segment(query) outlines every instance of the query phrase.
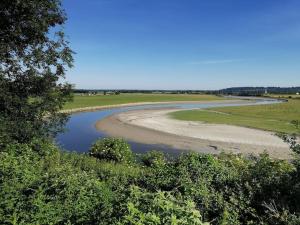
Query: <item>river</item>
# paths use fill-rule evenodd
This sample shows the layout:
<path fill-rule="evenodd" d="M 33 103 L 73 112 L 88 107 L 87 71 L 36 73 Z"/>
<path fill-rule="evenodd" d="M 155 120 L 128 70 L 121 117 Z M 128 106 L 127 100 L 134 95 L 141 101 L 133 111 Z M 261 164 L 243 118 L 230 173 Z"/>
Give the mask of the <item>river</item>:
<path fill-rule="evenodd" d="M 98 138 L 102 138 L 107 137 L 107 134 L 99 131 L 95 128 L 95 123 L 100 120 L 106 117 L 114 114 L 128 111 L 132 110 L 149 109 L 171 108 L 190 109 L 203 109 L 217 107 L 242 106 L 247 105 L 256 105 L 273 104 L 281 102 L 275 99 L 257 98 L 252 98 L 250 102 L 248 97 L 244 102 L 240 103 L 230 103 L 226 102 L 222 103 L 218 102 L 196 103 L 180 103 L 156 104 L 133 106 L 121 107 L 108 109 L 104 109 L 95 111 L 87 112 L 80 112 L 71 114 L 65 128 L 65 132 L 61 133 L 56 137 L 56 141 L 59 146 L 63 149 L 69 151 L 74 151 L 83 153 L 88 151 L 90 147 Z M 134 153 L 142 153 L 146 152 L 150 150 L 159 150 L 174 155 L 181 153 L 184 149 L 175 149 L 168 146 L 156 145 L 151 145 L 129 141 L 128 141 Z"/>

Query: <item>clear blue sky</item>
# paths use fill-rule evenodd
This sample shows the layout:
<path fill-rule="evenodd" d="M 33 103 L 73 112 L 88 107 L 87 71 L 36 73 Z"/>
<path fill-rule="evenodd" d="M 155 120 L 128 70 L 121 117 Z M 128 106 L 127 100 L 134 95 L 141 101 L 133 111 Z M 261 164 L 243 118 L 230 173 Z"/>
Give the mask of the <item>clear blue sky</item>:
<path fill-rule="evenodd" d="M 65 27 L 72 49 L 76 52 L 75 59 L 75 67 L 66 73 L 68 81 L 75 84 L 77 88 L 137 89 L 216 89 L 235 86 L 300 86 L 300 0 L 144 0 L 62 0 L 69 18 Z"/>

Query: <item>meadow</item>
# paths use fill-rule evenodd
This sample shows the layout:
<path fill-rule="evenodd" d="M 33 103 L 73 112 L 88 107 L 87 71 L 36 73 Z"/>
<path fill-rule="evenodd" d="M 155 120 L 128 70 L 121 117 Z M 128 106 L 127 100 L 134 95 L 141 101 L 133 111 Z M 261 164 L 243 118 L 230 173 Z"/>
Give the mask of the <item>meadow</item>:
<path fill-rule="evenodd" d="M 173 118 L 181 120 L 194 121 L 201 121 L 209 123 L 225 124 L 242 126 L 278 132 L 297 133 L 297 130 L 295 126 L 291 121 L 296 120 L 294 121 L 300 120 L 300 100 L 291 99 L 287 102 L 283 103 L 268 105 L 245 106 L 231 107 L 221 107 L 204 110 L 191 110 L 181 111 L 175 112 L 170 114 Z"/>
<path fill-rule="evenodd" d="M 300 95 L 294 94 L 268 94 L 264 96 L 267 97 L 278 98 L 289 99 L 300 99 Z"/>
<path fill-rule="evenodd" d="M 101 106 L 107 106 L 112 105 L 132 103 L 151 102 L 159 102 L 182 101 L 205 101 L 220 100 L 224 100 L 224 98 L 213 95 L 209 95 L 187 94 L 141 94 L 135 93 L 133 94 L 107 95 L 94 95 L 90 96 L 86 95 L 75 95 L 73 101 L 69 102 L 65 105 L 64 109 L 71 109 L 88 107 Z"/>

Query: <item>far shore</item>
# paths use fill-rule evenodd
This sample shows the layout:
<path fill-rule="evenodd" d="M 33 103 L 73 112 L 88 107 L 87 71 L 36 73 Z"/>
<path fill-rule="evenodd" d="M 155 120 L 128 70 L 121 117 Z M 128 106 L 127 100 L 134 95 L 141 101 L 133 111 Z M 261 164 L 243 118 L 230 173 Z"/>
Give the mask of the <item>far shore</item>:
<path fill-rule="evenodd" d="M 66 109 L 59 111 L 62 113 L 70 113 L 83 112 L 94 111 L 104 109 L 116 108 L 123 107 L 139 106 L 144 105 L 150 105 L 169 104 L 179 104 L 179 103 L 183 104 L 196 103 L 194 104 L 201 103 L 237 103 L 241 102 L 248 101 L 248 99 L 243 100 L 237 99 L 233 99 L 235 100 L 229 99 L 229 100 L 224 98 L 224 100 L 214 100 L 188 101 L 172 101 L 152 102 L 144 102 L 130 103 L 120 104 L 108 105 L 98 106 L 86 107 L 70 109 Z M 251 101 L 250 98 L 249 101 Z"/>
<path fill-rule="evenodd" d="M 228 125 L 216 124 L 206 124 L 201 122 L 181 121 L 176 120 L 169 117 L 168 113 L 180 110 L 178 109 L 152 109 L 150 110 L 135 110 L 110 116 L 96 123 L 96 128 L 114 137 L 120 137 L 137 142 L 149 144 L 167 145 L 174 148 L 186 150 L 191 150 L 199 152 L 217 154 L 223 151 L 227 152 L 257 155 L 265 151 L 269 153 L 271 157 L 283 159 L 290 159 L 292 156 L 287 144 L 282 141 L 281 139 L 271 132 L 248 128 Z"/>

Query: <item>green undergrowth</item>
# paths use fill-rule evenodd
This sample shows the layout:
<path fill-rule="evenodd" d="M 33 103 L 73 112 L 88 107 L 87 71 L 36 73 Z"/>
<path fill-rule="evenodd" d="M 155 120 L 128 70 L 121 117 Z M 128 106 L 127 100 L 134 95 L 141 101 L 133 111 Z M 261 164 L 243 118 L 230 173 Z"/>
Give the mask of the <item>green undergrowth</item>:
<path fill-rule="evenodd" d="M 29 144 L 11 144 L 2 149 L 0 153 L 0 218 L 1 224 L 138 224 L 232 224 L 300 224 L 300 209 L 299 205 L 300 197 L 300 171 L 297 155 L 294 162 L 272 159 L 265 153 L 258 157 L 227 154 L 223 153 L 217 156 L 208 154 L 190 153 L 184 154 L 176 158 L 167 157 L 163 153 L 154 151 L 140 155 L 133 154 L 134 158 L 129 161 L 117 161 L 112 157 L 98 159 L 91 154 L 95 149 L 88 154 L 69 153 L 61 151 L 53 143 L 36 140 Z M 113 147 L 109 150 L 112 155 L 120 152 Z M 108 139 L 105 143 L 117 141 Z M 124 141 L 118 140 L 118 144 Z"/>

